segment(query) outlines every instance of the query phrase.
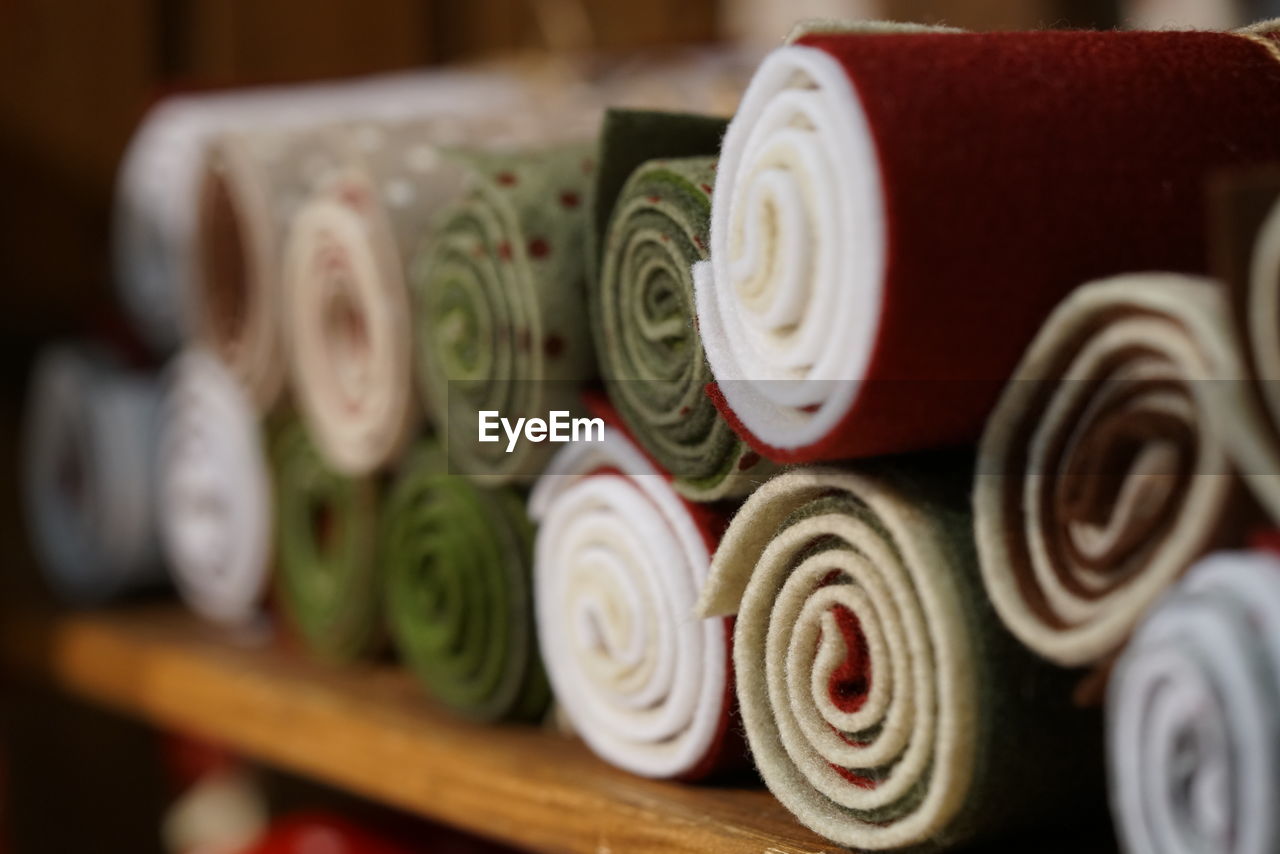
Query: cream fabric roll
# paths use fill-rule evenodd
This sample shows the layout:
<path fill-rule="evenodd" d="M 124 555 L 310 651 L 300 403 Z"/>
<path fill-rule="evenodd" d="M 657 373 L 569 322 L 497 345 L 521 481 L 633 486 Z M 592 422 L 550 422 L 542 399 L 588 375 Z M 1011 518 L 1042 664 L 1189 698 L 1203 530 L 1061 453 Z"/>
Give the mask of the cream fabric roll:
<path fill-rule="evenodd" d="M 1132 854 L 1188 854 L 1211 851 L 1226 854 L 1268 854 L 1280 849 L 1280 824 L 1275 807 L 1280 798 L 1280 726 L 1276 725 L 1280 698 L 1280 558 L 1265 552 L 1218 552 L 1201 560 L 1143 621 L 1116 666 L 1108 692 L 1108 754 L 1113 812 L 1126 851 Z"/>
<path fill-rule="evenodd" d="M 706 575 L 714 543 L 705 524 L 631 441 L 614 428 L 607 428 L 604 442 L 571 444 L 553 459 L 532 492 L 529 509 L 539 527 L 535 544 L 534 587 L 538 633 L 544 661 L 557 701 L 574 729 L 595 752 L 613 764 L 639 775 L 667 778 L 705 775 L 722 758 L 731 705 L 729 634 L 724 619 L 697 620 L 693 610 Z"/>
<path fill-rule="evenodd" d="M 155 511 L 154 451 L 158 428 L 159 387 L 154 378 L 123 369 L 102 352 L 74 344 L 58 344 L 45 348 L 38 356 L 29 383 L 24 441 L 25 497 L 28 527 L 47 579 L 59 594 L 74 603 L 96 603 L 159 582 L 163 577 L 158 551 Z"/>
<path fill-rule="evenodd" d="M 260 615 L 261 602 L 269 576 L 273 523 L 272 493 L 265 452 L 252 406 L 235 380 L 211 353 L 190 349 L 179 356 L 170 368 L 159 449 L 161 538 L 171 575 L 188 606 L 207 619 L 230 624 L 247 625 Z"/>
<path fill-rule="evenodd" d="M 121 297 L 144 335 L 159 350 L 176 348 L 187 327 L 195 272 L 192 256 L 202 171 L 209 142 L 218 135 L 236 130 L 313 127 L 341 120 L 387 120 L 429 112 L 466 110 L 480 104 L 496 106 L 516 101 L 523 88 L 507 74 L 480 71 L 451 71 L 396 74 L 301 86 L 283 86 L 169 97 L 159 102 L 145 117 L 128 146 L 118 172 L 113 217 L 115 268 Z"/>
<path fill-rule="evenodd" d="M 975 527 L 986 587 L 1001 618 L 1022 641 L 1041 655 L 1066 666 L 1100 662 L 1121 646 L 1145 610 L 1198 558 L 1231 534 L 1242 520 L 1232 490 L 1243 480 L 1274 513 L 1280 460 L 1250 386 L 1224 294 L 1214 281 L 1168 274 L 1134 274 L 1084 286 L 1060 305 L 1029 348 L 989 421 L 981 443 L 975 489 Z"/>
<path fill-rule="evenodd" d="M 466 172 L 444 152 L 458 146 L 502 147 L 589 126 L 589 117 L 562 116 L 565 124 L 554 132 L 546 126 L 550 119 L 515 110 L 510 115 L 347 127 L 341 132 L 349 155 L 342 167 L 312 194 L 293 219 L 283 264 L 283 321 L 291 381 L 315 443 L 332 467 L 357 476 L 382 467 L 402 450 L 422 412 L 412 379 L 414 345 L 408 280 L 410 261 L 436 215 L 462 192 Z"/>

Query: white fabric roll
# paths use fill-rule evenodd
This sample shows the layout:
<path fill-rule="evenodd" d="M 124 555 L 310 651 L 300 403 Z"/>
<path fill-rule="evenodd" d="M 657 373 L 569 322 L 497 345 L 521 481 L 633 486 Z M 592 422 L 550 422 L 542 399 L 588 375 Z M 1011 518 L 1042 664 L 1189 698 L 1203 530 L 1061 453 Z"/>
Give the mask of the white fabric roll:
<path fill-rule="evenodd" d="M 477 72 L 430 72 L 380 76 L 323 84 L 275 87 L 166 98 L 149 112 L 130 143 L 120 166 L 113 214 L 116 272 L 122 298 L 145 336 L 160 351 L 177 347 L 188 321 L 197 197 L 208 143 L 218 134 L 239 130 L 317 126 L 341 120 L 390 120 L 432 112 L 474 109 L 475 104 L 491 108 L 515 102 L 522 88 L 507 75 Z"/>
<path fill-rule="evenodd" d="M 881 311 L 885 258 L 885 211 L 876 150 L 866 116 L 846 72 L 832 56 L 813 47 L 789 46 L 771 53 L 760 66 L 724 139 L 713 196 L 710 260 L 694 265 L 696 306 L 704 348 L 725 399 L 749 431 L 770 446 L 787 449 L 812 444 L 833 429 L 855 401 L 859 379 L 866 373 Z"/>
<path fill-rule="evenodd" d="M 171 368 L 165 404 L 159 454 L 160 529 L 163 549 L 175 584 L 189 606 L 204 617 L 218 622 L 247 625 L 259 614 L 259 607 L 269 576 L 273 511 L 270 479 L 261 436 L 251 405 L 234 379 L 212 355 L 192 349 L 179 356 Z"/>
<path fill-rule="evenodd" d="M 534 588 L 540 648 L 555 695 L 575 731 L 604 759 L 633 773 L 660 778 L 687 776 L 716 752 L 729 709 L 729 640 L 724 619 L 698 620 L 693 610 L 711 560 L 711 548 L 695 520 L 670 483 L 621 432 L 608 428 L 603 443 L 572 444 L 555 457 L 534 488 L 529 513 L 539 524 L 535 548 Z"/>
<path fill-rule="evenodd" d="M 153 457 L 158 425 L 159 388 L 153 378 L 122 370 L 103 354 L 73 345 L 51 345 L 39 355 L 30 380 L 25 424 L 25 495 L 28 525 L 48 581 L 62 597 L 77 603 L 97 603 L 157 582 L 162 578 L 156 534 Z"/>
<path fill-rule="evenodd" d="M 1280 738 L 1280 558 L 1268 553 L 1220 552 L 1204 558 L 1143 622 L 1119 661 L 1110 683 L 1108 699 L 1108 747 L 1113 813 L 1127 851 L 1134 854 L 1197 854 L 1210 851 L 1225 854 L 1270 854 L 1280 849 Z"/>

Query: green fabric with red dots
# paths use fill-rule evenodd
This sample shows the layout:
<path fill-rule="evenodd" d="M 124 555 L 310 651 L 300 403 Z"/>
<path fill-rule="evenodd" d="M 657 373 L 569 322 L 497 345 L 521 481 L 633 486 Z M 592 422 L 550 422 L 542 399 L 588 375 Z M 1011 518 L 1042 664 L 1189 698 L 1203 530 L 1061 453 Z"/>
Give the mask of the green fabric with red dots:
<path fill-rule="evenodd" d="M 440 431 L 453 470 L 497 482 L 529 481 L 541 471 L 557 446 L 549 442 L 520 441 L 510 453 L 505 439 L 490 444 L 478 441 L 478 412 L 492 409 L 505 418 L 545 418 L 554 410 L 579 411 L 583 384 L 597 376 L 585 301 L 587 207 L 584 201 L 595 174 L 595 145 L 574 144 L 521 152 L 456 154 L 470 174 L 467 188 L 457 202 L 444 211 L 428 235 L 413 265 L 415 343 L 418 380 Z"/>
<path fill-rule="evenodd" d="M 716 166 L 715 156 L 669 156 L 703 149 L 714 155 L 725 122 L 707 117 L 643 112 L 612 111 L 606 118 L 600 154 L 601 172 L 593 203 L 599 234 L 594 244 L 600 262 L 589 290 L 593 336 L 606 389 L 630 433 L 673 478 L 675 487 L 688 499 L 706 501 L 747 494 L 776 470 L 740 440 L 704 393 L 712 379 L 696 324 L 691 265 L 707 258 L 712 190 Z M 656 151 L 661 157 L 637 163 L 637 158 Z"/>

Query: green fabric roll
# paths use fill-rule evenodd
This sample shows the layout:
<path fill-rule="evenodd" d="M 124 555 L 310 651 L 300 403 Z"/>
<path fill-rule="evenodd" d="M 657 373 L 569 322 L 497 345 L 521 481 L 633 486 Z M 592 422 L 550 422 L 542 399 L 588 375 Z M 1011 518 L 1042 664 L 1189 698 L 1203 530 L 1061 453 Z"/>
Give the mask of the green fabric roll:
<path fill-rule="evenodd" d="M 347 661 L 375 650 L 384 638 L 381 619 L 381 582 L 377 552 L 378 487 L 374 478 L 347 478 L 327 468 L 300 424 L 294 422 L 280 428 L 272 445 L 277 490 L 278 588 L 283 605 L 306 645 L 322 658 Z"/>
<path fill-rule="evenodd" d="M 462 477 L 446 474 L 443 452 L 432 442 L 423 442 L 407 460 L 388 501 L 382 539 L 387 576 L 387 609 L 391 630 L 401 654 L 434 696 L 469 717 L 481 720 L 536 719 L 544 713 L 551 696 L 536 647 L 531 581 L 533 531 L 520 496 L 513 489 L 483 489 Z"/>
<path fill-rule="evenodd" d="M 673 153 L 716 150 L 725 122 L 705 117 L 614 111 L 607 118 L 601 146 L 601 172 L 594 201 L 599 259 L 598 274 L 589 290 L 593 334 L 607 391 L 630 431 L 656 461 L 675 477 L 675 487 L 687 497 L 699 501 L 746 494 L 775 470 L 740 440 L 704 393 L 712 377 L 696 326 L 691 265 L 707 258 L 712 185 L 717 161 L 711 156 L 667 158 Z M 631 176 L 619 184 L 622 173 Z"/>
<path fill-rule="evenodd" d="M 477 417 L 479 410 L 497 410 L 504 418 L 546 418 L 550 411 L 579 409 L 581 384 L 596 376 L 583 290 L 587 267 L 583 244 L 587 221 L 586 193 L 595 171 L 594 149 L 586 145 L 569 145 L 513 154 L 458 154 L 470 173 L 469 190 L 442 215 L 415 262 L 414 277 L 419 379 L 455 470 L 505 481 L 533 479 L 546 463 L 555 445 L 523 441 L 509 454 L 505 439 L 491 444 L 478 442 Z"/>

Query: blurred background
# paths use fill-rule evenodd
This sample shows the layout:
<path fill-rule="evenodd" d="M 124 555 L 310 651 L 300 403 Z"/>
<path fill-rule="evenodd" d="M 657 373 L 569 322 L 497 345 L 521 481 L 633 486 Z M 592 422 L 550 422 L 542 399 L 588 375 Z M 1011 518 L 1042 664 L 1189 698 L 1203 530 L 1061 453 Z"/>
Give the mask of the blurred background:
<path fill-rule="evenodd" d="M 0 533 L 6 547 L 0 601 L 7 616 L 45 608 L 49 599 L 36 579 L 17 501 L 18 423 L 25 379 L 33 350 L 50 337 L 89 334 L 125 336 L 110 280 L 109 213 L 117 164 L 134 128 L 148 106 L 168 92 L 292 82 L 491 59 L 582 65 L 690 45 L 743 44 L 765 48 L 778 43 L 797 18 L 879 18 L 948 24 L 975 29 L 1191 25 L 1210 28 L 1237 25 L 1267 14 L 1264 5 L 1206 0 L 763 0 L 107 0 L 0 0 L 0 362 Z M 161 851 L 160 817 L 173 798 L 173 781 L 165 775 L 166 745 L 141 727 L 78 705 L 0 670 L 0 852 Z M 275 780 L 269 788 L 287 803 L 301 783 Z"/>

